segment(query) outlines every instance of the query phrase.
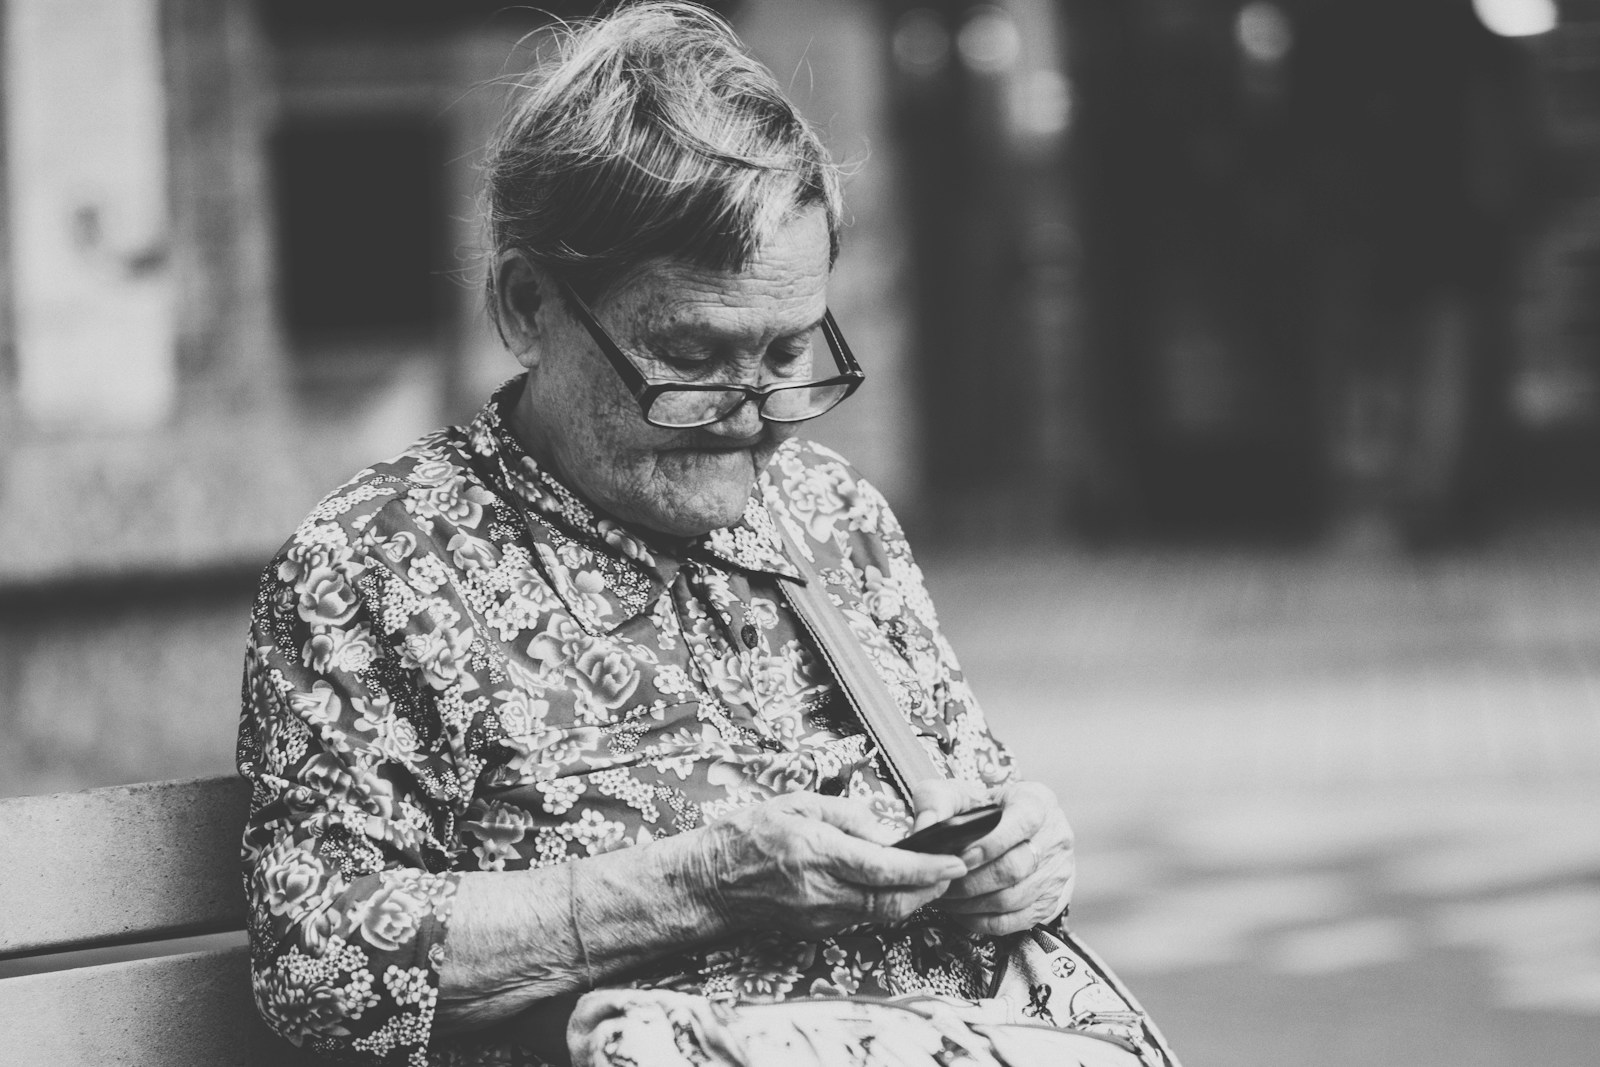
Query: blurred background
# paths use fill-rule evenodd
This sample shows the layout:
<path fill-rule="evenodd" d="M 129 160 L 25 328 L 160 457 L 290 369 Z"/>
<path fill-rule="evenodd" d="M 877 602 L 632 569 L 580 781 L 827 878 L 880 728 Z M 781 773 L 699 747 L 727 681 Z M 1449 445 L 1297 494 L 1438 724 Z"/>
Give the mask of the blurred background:
<path fill-rule="evenodd" d="M 902 513 L 976 690 L 1027 772 L 1058 789 L 1081 835 L 1080 927 L 1137 988 L 1190 1065 L 1593 1063 L 1600 1035 L 1600 0 L 746 0 L 719 5 L 848 164 L 849 229 L 830 298 L 870 383 L 816 431 L 868 473 Z M 464 0 L 4 0 L 0 29 L 0 796 L 229 771 L 247 605 L 259 567 L 323 492 L 441 423 L 462 420 L 514 369 L 481 312 L 475 163 L 513 79 L 536 63 L 550 21 L 596 5 Z"/>

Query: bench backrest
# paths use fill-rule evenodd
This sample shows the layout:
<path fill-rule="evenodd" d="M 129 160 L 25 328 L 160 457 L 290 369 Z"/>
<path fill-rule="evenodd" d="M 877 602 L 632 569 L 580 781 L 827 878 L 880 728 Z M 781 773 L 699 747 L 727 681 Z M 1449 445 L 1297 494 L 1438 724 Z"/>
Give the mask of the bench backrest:
<path fill-rule="evenodd" d="M 16 1067 L 121 1064 L 287 1067 L 317 1063 L 269 1034 L 256 1015 L 250 995 L 238 848 L 248 799 L 245 783 L 233 777 L 221 777 L 0 800 L 0 1045 L 5 1063 Z M 208 935 L 200 951 L 174 951 L 174 939 Z"/>

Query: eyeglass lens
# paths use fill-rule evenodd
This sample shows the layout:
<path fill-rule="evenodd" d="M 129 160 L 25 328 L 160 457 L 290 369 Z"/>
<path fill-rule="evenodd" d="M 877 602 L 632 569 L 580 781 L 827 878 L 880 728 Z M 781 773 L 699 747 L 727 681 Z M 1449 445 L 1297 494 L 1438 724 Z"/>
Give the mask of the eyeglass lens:
<path fill-rule="evenodd" d="M 750 398 L 740 390 L 719 390 L 690 391 L 666 390 L 654 398 L 647 415 L 649 420 L 659 425 L 681 428 L 708 425 L 727 417 Z M 801 384 L 776 390 L 762 398 L 760 416 L 770 421 L 785 422 L 801 421 L 821 415 L 840 402 L 849 388 L 845 383 L 818 385 Z"/>

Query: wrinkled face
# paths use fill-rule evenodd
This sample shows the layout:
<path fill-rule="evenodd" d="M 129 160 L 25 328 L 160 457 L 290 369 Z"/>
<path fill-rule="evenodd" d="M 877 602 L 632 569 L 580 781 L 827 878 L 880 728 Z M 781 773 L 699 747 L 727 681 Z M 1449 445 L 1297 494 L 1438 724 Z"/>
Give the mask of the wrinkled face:
<path fill-rule="evenodd" d="M 672 536 L 693 537 L 739 521 L 757 475 L 780 442 L 795 433 L 795 426 L 763 422 L 748 402 L 719 423 L 695 429 L 664 429 L 647 424 L 633 396 L 546 279 L 536 299 L 519 303 L 524 328 L 513 341 L 520 362 L 529 369 L 529 383 L 513 417 L 513 428 L 531 453 L 592 503 L 623 520 Z M 830 241 L 821 209 L 795 215 L 739 272 L 714 271 L 670 259 L 647 263 L 593 307 L 599 321 L 647 377 L 763 385 L 814 378 L 813 355 L 807 343 L 825 310 Z"/>

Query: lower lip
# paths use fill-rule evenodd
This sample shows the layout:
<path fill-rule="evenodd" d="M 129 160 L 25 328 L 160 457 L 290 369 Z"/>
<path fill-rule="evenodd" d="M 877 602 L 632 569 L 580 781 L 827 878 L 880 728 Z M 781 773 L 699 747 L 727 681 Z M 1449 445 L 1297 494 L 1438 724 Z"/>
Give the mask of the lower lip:
<path fill-rule="evenodd" d="M 688 445 L 669 450 L 693 454 L 747 454 L 751 452 L 758 446 L 754 443 L 736 446 L 722 445 Z"/>
<path fill-rule="evenodd" d="M 731 463 L 749 464 L 753 462 L 751 449 L 684 448 L 672 450 L 674 454 L 681 456 L 684 461 L 691 464 L 706 463 L 720 465 Z"/>

